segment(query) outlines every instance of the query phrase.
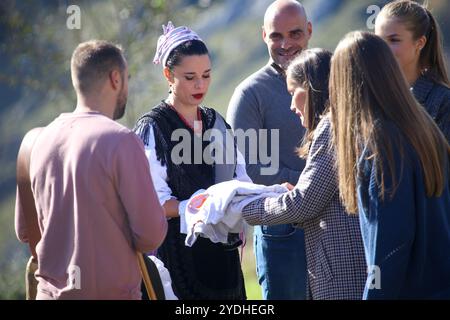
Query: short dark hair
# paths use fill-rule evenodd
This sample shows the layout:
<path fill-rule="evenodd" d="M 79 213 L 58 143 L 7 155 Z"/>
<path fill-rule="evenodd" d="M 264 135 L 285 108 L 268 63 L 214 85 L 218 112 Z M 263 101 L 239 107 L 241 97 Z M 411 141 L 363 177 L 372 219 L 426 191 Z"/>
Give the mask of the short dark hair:
<path fill-rule="evenodd" d="M 101 81 L 105 79 L 112 70 L 119 69 L 123 77 L 126 66 L 126 61 L 121 47 L 120 46 L 107 41 L 99 40 L 92 40 L 79 44 L 73 53 L 71 61 L 71 72 L 73 84 L 76 90 L 83 94 L 87 94 L 93 91 Z"/>
<path fill-rule="evenodd" d="M 203 41 L 197 40 L 190 40 L 181 44 L 171 51 L 168 57 L 166 62 L 166 66 L 171 70 L 176 66 L 180 64 L 183 57 L 188 56 L 209 54 L 208 50 L 206 46 Z"/>

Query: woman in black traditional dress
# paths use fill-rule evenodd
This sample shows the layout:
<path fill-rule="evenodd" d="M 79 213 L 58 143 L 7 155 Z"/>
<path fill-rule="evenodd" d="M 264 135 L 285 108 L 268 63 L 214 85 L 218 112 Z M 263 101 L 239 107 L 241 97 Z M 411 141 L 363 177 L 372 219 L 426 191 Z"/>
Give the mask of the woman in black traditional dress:
<path fill-rule="evenodd" d="M 246 298 L 243 275 L 241 269 L 238 247 L 242 242 L 237 234 L 229 234 L 229 242 L 225 244 L 212 242 L 206 238 L 199 237 L 192 247 L 185 246 L 186 234 L 180 232 L 180 212 L 183 216 L 186 201 L 199 189 L 206 189 L 213 184 L 234 179 L 245 181 L 251 181 L 246 173 L 244 160 L 231 139 L 232 161 L 227 163 L 220 162 L 214 157 L 212 162 L 199 155 L 209 154 L 205 150 L 213 140 L 203 138 L 209 129 L 217 129 L 229 134 L 229 126 L 218 112 L 201 104 L 206 94 L 211 80 L 211 64 L 207 48 L 197 34 L 186 27 L 175 28 L 169 21 L 167 27 L 163 26 L 164 34 L 159 38 L 154 63 L 162 63 L 164 75 L 169 85 L 169 96 L 146 114 L 139 118 L 134 129 L 144 142 L 146 154 L 149 160 L 153 182 L 161 203 L 169 220 L 169 229 L 165 240 L 157 254 L 171 273 L 173 290 L 179 299 L 218 299 L 237 300 Z M 230 150 L 223 139 L 223 148 Z M 189 147 L 180 151 L 180 145 Z"/>

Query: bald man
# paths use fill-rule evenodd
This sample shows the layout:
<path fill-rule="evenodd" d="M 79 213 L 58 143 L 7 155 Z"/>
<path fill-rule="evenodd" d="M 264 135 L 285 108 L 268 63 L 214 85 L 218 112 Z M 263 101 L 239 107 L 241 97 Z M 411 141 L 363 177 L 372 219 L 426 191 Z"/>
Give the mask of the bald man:
<path fill-rule="evenodd" d="M 307 48 L 312 32 L 312 26 L 308 19 L 304 8 L 299 2 L 291 0 L 279 0 L 273 2 L 266 10 L 262 32 L 263 39 L 267 46 L 270 58 L 266 65 L 243 81 L 235 90 L 228 107 L 227 120 L 235 131 L 240 128 L 245 132 L 252 130 L 268 129 L 267 141 L 272 142 L 272 133 L 278 147 L 269 144 L 266 150 L 279 150 L 279 154 L 271 154 L 271 158 L 278 157 L 270 165 L 277 162 L 278 166 L 273 174 L 267 174 L 268 162 L 258 156 L 260 152 L 251 146 L 240 151 L 245 155 L 248 174 L 255 183 L 269 185 L 288 182 L 295 186 L 306 162 L 296 155 L 295 150 L 303 136 L 304 130 L 298 117 L 290 110 L 291 96 L 287 90 L 285 72 L 289 64 L 302 50 Z M 257 265 L 257 272 L 264 299 L 306 299 L 306 267 L 303 231 L 290 225 L 254 226 L 254 247 Z M 276 141 L 277 131 L 280 139 Z M 256 147 L 261 148 L 259 140 Z"/>

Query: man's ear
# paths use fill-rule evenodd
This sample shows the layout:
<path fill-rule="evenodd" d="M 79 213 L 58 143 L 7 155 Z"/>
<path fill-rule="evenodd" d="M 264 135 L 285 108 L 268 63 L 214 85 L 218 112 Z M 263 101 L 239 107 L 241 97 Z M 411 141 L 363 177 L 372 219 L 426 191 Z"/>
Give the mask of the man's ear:
<path fill-rule="evenodd" d="M 313 30 L 312 25 L 313 24 L 309 21 L 308 20 L 307 28 L 309 36 L 309 40 L 311 38 Z"/>
<path fill-rule="evenodd" d="M 262 26 L 262 37 L 264 42 L 266 42 L 266 32 L 264 26 Z"/>
<path fill-rule="evenodd" d="M 122 80 L 121 73 L 116 68 L 109 73 L 109 80 L 111 85 L 114 90 L 118 90 L 121 88 L 121 84 Z"/>

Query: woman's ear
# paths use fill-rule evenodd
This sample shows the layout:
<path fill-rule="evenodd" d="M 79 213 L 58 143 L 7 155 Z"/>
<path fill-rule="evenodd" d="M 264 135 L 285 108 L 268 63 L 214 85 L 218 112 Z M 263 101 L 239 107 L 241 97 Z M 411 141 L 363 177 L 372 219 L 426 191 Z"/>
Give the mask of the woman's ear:
<path fill-rule="evenodd" d="M 427 42 L 427 38 L 425 36 L 421 36 L 416 42 L 416 46 L 419 51 L 422 50 L 425 46 Z"/>
<path fill-rule="evenodd" d="M 173 83 L 174 77 L 173 78 L 173 73 L 171 71 L 168 67 L 165 67 L 163 70 L 163 72 L 164 76 L 169 83 Z"/>

